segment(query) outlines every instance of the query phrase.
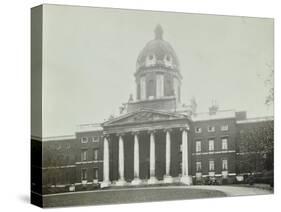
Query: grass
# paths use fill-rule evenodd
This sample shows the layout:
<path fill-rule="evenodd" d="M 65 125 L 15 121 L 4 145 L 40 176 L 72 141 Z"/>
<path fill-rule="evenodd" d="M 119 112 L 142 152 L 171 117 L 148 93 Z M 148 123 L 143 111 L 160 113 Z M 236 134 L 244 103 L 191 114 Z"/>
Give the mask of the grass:
<path fill-rule="evenodd" d="M 44 203 L 44 207 L 58 207 L 67 206 L 90 205 L 112 204 L 129 203 L 159 201 L 177 200 L 194 199 L 200 198 L 223 197 L 227 196 L 223 192 L 203 189 L 181 188 L 163 188 L 159 189 L 155 188 L 148 189 L 137 189 L 115 190 L 96 192 L 74 193 L 68 193 L 60 195 L 46 196 L 43 197 Z"/>

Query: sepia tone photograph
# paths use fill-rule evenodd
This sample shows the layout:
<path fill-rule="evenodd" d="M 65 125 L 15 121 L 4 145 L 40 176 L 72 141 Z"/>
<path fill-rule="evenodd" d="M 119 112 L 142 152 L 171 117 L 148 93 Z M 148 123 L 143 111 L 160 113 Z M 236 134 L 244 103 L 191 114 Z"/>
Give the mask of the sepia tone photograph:
<path fill-rule="evenodd" d="M 274 194 L 274 20 L 270 18 L 245 17 L 167 12 L 55 5 L 44 4 L 31 9 L 31 202 L 41 207 L 63 207 L 67 206 L 113 204 L 159 201 Z"/>

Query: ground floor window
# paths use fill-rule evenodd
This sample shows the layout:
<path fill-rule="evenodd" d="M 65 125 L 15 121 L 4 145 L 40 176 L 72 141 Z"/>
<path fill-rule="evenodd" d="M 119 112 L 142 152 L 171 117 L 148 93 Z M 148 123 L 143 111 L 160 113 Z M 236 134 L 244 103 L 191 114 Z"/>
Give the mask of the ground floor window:
<path fill-rule="evenodd" d="M 210 160 L 209 163 L 209 171 L 214 171 L 215 169 L 215 165 L 214 160 Z"/>
<path fill-rule="evenodd" d="M 202 166 L 201 161 L 197 161 L 196 164 L 196 172 L 201 172 Z"/>
<path fill-rule="evenodd" d="M 222 162 L 222 170 L 224 170 L 224 171 L 228 169 L 228 160 L 227 159 L 223 159 Z"/>
<path fill-rule="evenodd" d="M 98 179 L 98 168 L 94 167 L 96 168 L 93 168 L 93 179 Z"/>
<path fill-rule="evenodd" d="M 82 169 L 81 172 L 81 179 L 83 180 L 87 180 L 87 169 Z"/>

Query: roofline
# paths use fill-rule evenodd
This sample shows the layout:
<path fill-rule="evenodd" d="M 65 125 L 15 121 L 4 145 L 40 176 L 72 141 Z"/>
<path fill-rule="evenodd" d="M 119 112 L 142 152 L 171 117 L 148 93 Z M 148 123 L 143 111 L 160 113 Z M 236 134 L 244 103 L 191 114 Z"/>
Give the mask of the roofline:
<path fill-rule="evenodd" d="M 141 112 L 152 112 L 161 114 L 166 115 L 171 115 L 177 117 L 178 119 L 189 118 L 185 115 L 181 115 L 169 112 L 159 111 L 160 110 L 146 109 L 142 109 L 128 113 L 125 114 L 120 116 L 107 121 L 101 124 L 102 128 L 104 126 L 111 122 L 120 120 L 121 119 L 125 118 L 133 114 Z"/>
<path fill-rule="evenodd" d="M 75 133 L 77 134 L 78 133 L 87 132 L 98 131 L 102 131 L 103 129 L 102 125 L 99 123 L 89 123 L 87 124 L 83 124 L 77 125 L 77 126 L 76 130 L 77 129 Z"/>
<path fill-rule="evenodd" d="M 210 115 L 208 114 L 210 113 L 208 112 L 204 112 L 196 113 L 196 115 L 194 116 L 191 116 L 191 120 L 194 122 L 209 121 L 217 120 L 228 119 L 236 119 L 236 114 L 235 116 L 236 111 L 234 109 L 230 109 L 228 110 L 221 110 L 217 111 L 217 113 L 222 112 L 233 112 L 233 115 L 232 116 L 222 117 L 216 117 L 216 114 L 212 115 Z M 197 115 L 202 115 L 200 114 L 207 115 L 208 115 L 210 116 L 208 117 L 210 118 L 204 118 L 196 120 L 197 117 L 195 116 Z"/>
<path fill-rule="evenodd" d="M 40 141 L 43 142 L 50 141 L 54 141 L 69 140 L 76 139 L 76 136 L 75 135 L 71 135 L 55 136 L 51 136 L 42 138 L 42 137 L 35 136 L 31 135 L 31 139 L 34 140 Z"/>
<path fill-rule="evenodd" d="M 264 116 L 266 117 L 261 117 L 251 118 L 244 120 L 239 120 L 236 122 L 237 124 L 252 123 L 263 122 L 270 121 L 274 121 L 274 116 Z"/>

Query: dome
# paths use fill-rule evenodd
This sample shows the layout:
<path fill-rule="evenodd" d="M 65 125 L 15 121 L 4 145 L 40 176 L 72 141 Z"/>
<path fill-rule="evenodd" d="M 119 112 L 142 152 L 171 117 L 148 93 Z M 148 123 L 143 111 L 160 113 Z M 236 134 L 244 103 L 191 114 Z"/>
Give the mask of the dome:
<path fill-rule="evenodd" d="M 155 32 L 155 36 L 154 40 L 149 41 L 139 55 L 137 61 L 137 69 L 141 67 L 147 67 L 159 65 L 165 66 L 165 67 L 178 70 L 179 68 L 179 62 L 175 52 L 171 45 L 167 42 L 168 41 L 163 40 L 163 30 L 161 26 L 157 25 L 154 31 Z"/>

